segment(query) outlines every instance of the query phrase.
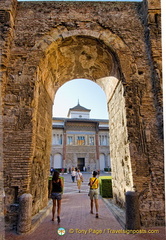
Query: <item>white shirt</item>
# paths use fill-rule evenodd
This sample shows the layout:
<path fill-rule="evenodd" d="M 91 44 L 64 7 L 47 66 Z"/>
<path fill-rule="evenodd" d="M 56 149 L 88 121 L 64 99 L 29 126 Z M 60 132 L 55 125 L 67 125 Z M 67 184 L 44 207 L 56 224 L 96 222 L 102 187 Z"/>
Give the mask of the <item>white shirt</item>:
<path fill-rule="evenodd" d="M 74 171 L 72 171 L 71 174 L 71 176 L 76 176 L 76 172 Z"/>
<path fill-rule="evenodd" d="M 82 175 L 82 173 L 81 172 L 77 172 L 76 175 L 76 179 L 79 180 L 81 179 Z"/>

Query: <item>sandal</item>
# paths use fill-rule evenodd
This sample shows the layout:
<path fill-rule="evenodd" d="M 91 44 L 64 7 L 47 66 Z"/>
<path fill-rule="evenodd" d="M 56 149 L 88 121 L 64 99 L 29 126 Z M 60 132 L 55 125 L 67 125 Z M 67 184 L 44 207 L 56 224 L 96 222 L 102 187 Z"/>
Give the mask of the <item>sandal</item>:
<path fill-rule="evenodd" d="M 97 212 L 96 214 L 96 218 L 98 218 L 99 217 Z"/>

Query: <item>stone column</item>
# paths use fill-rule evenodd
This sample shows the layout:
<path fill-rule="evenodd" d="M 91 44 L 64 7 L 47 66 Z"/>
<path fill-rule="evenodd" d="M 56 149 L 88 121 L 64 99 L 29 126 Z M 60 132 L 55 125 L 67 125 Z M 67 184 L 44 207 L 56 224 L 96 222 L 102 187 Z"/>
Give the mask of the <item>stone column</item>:
<path fill-rule="evenodd" d="M 3 188 L 1 188 L 2 186 L 0 181 L 0 240 L 5 240 L 5 228 L 4 213 L 4 197 L 5 197 L 3 192 Z"/>
<path fill-rule="evenodd" d="M 66 136 L 66 122 L 64 122 L 64 126 L 63 139 L 63 166 L 64 168 L 64 163 L 66 159 L 66 145 L 67 141 Z"/>
<path fill-rule="evenodd" d="M 30 194 L 24 193 L 26 194 L 21 195 L 19 201 L 19 216 L 17 228 L 17 232 L 20 234 L 29 232 L 31 228 L 31 224 L 32 208 L 32 195 Z"/>
<path fill-rule="evenodd" d="M 0 240 L 4 240 L 5 238 L 5 231 L 4 214 L 4 197 L 5 199 L 4 185 L 3 176 L 4 178 L 3 171 L 4 171 L 3 166 L 3 160 L 4 162 L 3 155 L 3 124 L 2 107 L 2 88 L 1 83 L 3 82 L 1 78 L 0 81 Z M 2 74 L 1 75 L 2 77 Z"/>
<path fill-rule="evenodd" d="M 129 191 L 127 192 L 126 193 L 126 229 L 133 230 L 141 229 L 140 228 L 140 222 L 139 209 L 138 196 L 137 192 Z"/>
<path fill-rule="evenodd" d="M 99 163 L 99 138 L 98 140 L 99 136 L 98 134 L 99 130 L 99 123 L 96 123 L 96 131 L 95 135 L 96 145 L 96 161 L 97 159 Z"/>

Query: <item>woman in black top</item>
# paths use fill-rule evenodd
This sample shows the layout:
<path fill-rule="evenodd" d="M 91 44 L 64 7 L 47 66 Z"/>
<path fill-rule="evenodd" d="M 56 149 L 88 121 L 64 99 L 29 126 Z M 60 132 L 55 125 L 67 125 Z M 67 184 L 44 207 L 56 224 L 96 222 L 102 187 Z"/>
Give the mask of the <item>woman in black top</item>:
<path fill-rule="evenodd" d="M 52 186 L 51 197 L 53 201 L 52 214 L 52 221 L 54 221 L 55 212 L 56 208 L 56 201 L 57 203 L 57 219 L 58 223 L 60 223 L 60 219 L 61 205 L 62 194 L 63 186 L 63 182 L 61 178 L 59 176 L 59 172 L 57 171 L 55 171 L 53 175 L 52 182 Z"/>

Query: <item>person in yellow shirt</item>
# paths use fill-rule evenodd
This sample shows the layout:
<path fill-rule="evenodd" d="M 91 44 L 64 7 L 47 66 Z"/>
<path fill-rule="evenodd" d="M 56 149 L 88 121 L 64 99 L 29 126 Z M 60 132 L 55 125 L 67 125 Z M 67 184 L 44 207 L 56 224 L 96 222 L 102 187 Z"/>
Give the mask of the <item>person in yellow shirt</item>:
<path fill-rule="evenodd" d="M 92 176 L 89 180 L 89 184 L 88 184 L 90 187 L 89 195 L 90 199 L 90 209 L 91 207 L 90 213 L 93 214 L 93 206 L 95 202 L 96 214 L 96 218 L 98 218 L 98 195 L 99 195 L 98 191 L 99 185 L 99 181 L 97 177 L 95 176 L 97 176 L 97 172 L 95 171 L 93 171 L 93 178 Z"/>

